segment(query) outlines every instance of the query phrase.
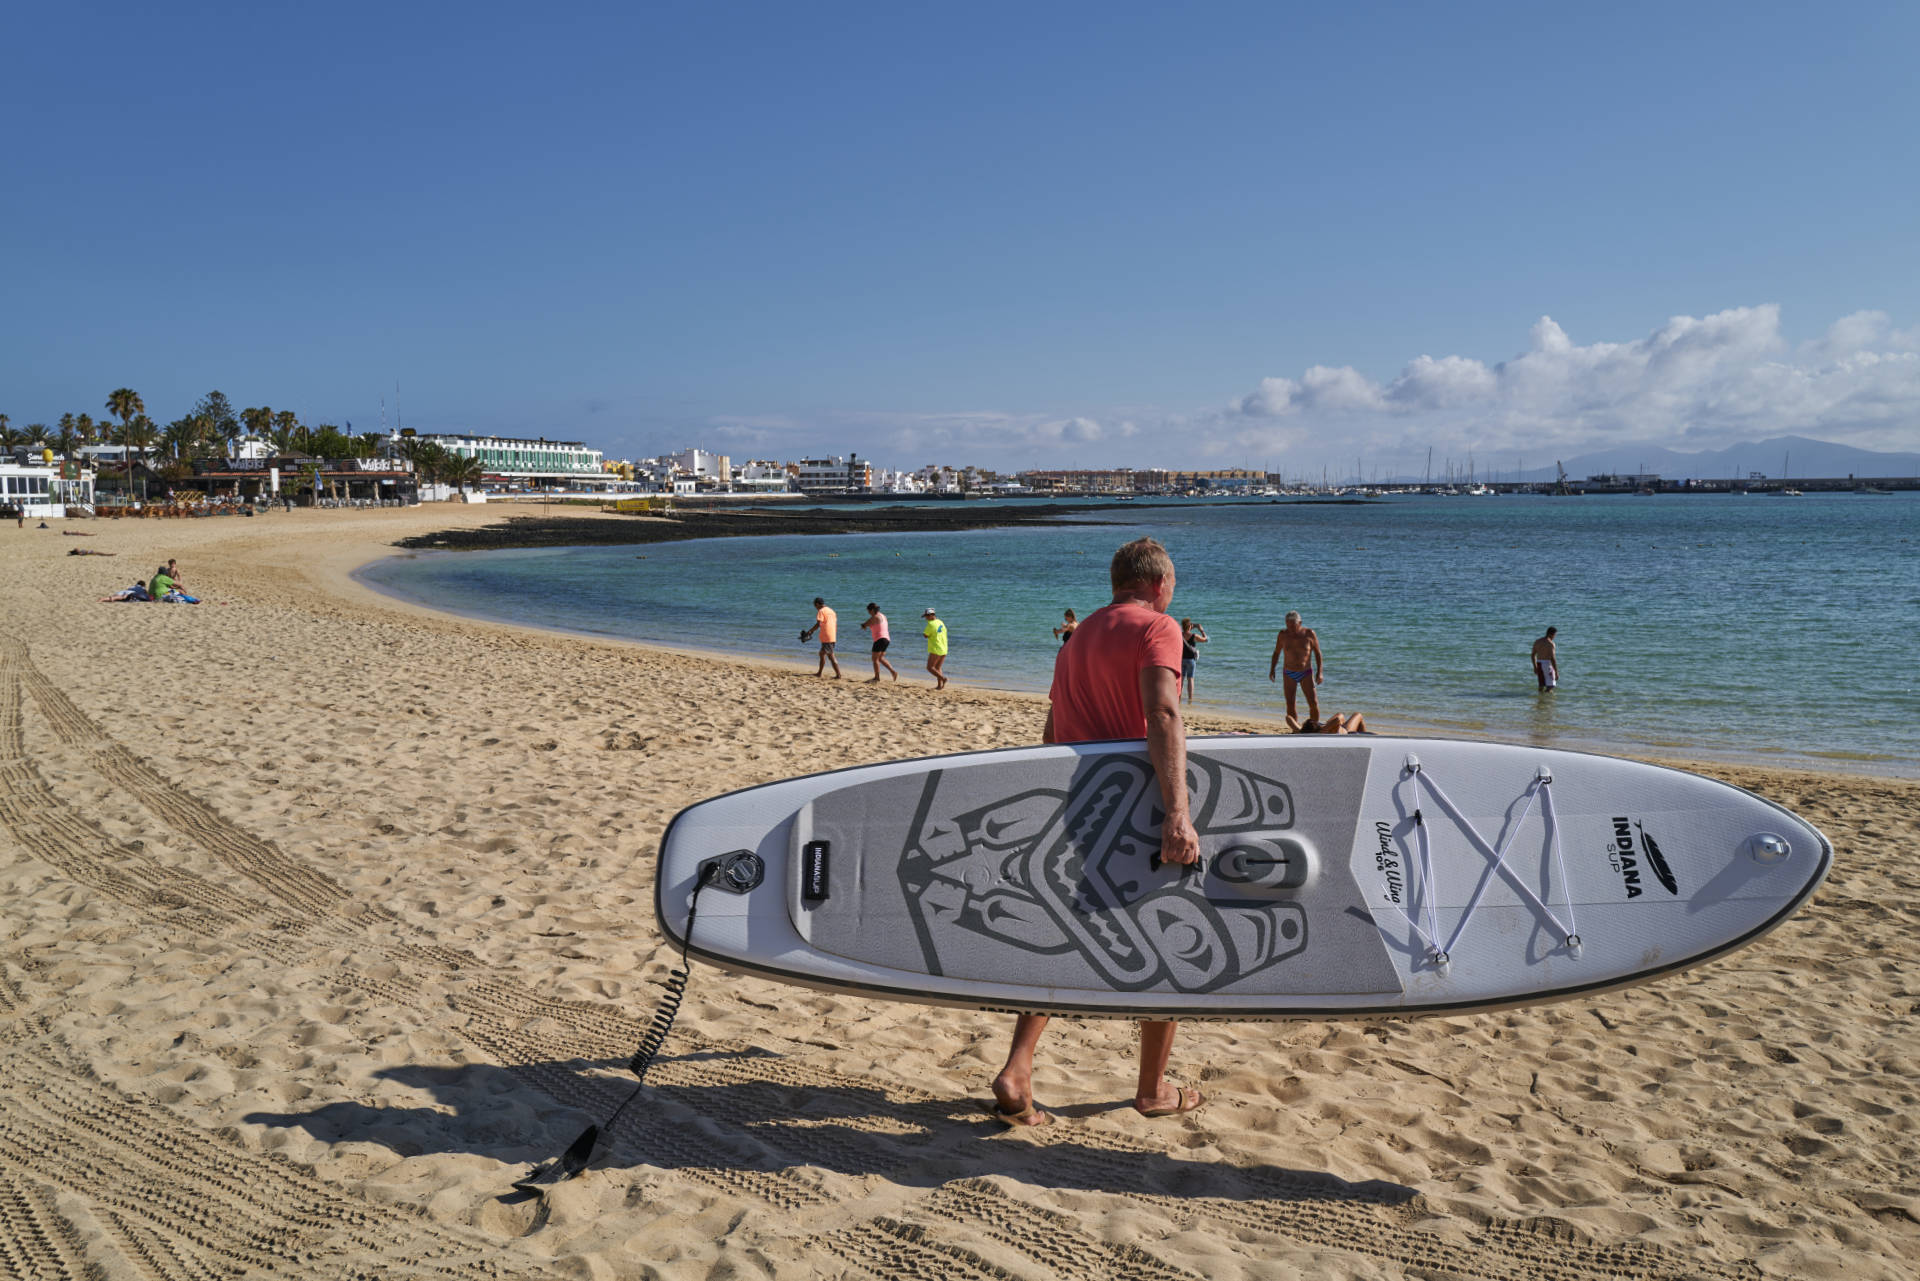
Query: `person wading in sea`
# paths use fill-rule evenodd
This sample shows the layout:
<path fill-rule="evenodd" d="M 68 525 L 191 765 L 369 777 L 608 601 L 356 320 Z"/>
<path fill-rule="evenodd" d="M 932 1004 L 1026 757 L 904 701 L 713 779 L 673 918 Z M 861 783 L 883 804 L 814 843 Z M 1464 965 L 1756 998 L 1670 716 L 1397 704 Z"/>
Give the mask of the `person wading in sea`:
<path fill-rule="evenodd" d="M 1316 631 L 1304 626 L 1298 611 L 1289 611 L 1285 617 L 1285 629 L 1278 634 L 1270 662 L 1269 681 L 1275 680 L 1275 672 L 1284 661 L 1284 686 L 1288 719 L 1296 716 L 1296 690 L 1305 689 L 1309 720 L 1319 720 L 1316 686 L 1324 680 L 1324 661 Z"/>

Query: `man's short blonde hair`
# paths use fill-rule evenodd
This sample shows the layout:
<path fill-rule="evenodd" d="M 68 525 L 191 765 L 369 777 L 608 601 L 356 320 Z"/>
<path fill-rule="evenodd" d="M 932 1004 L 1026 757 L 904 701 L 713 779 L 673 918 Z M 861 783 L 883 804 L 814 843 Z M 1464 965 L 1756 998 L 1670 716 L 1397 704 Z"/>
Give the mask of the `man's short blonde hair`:
<path fill-rule="evenodd" d="M 1147 583 L 1171 576 L 1174 572 L 1173 562 L 1165 547 L 1152 537 L 1145 537 L 1124 545 L 1114 554 L 1110 566 L 1110 576 L 1113 589 L 1119 591 L 1130 586 Z"/>

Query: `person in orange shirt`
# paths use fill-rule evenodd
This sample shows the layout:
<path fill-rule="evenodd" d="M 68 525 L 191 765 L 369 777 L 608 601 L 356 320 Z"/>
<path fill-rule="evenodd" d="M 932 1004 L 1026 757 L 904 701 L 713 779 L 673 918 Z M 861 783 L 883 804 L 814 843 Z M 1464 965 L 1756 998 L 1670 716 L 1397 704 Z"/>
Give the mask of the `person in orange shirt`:
<path fill-rule="evenodd" d="M 801 641 L 807 641 L 818 631 L 820 640 L 819 647 L 819 661 L 816 668 L 816 676 L 821 676 L 828 663 L 832 665 L 835 679 L 841 679 L 842 673 L 834 653 L 837 636 L 837 616 L 834 610 L 827 606 L 823 598 L 815 597 L 814 602 L 816 609 L 816 624 L 801 633 Z"/>
<path fill-rule="evenodd" d="M 1119 548 L 1109 565 L 1113 600 L 1076 627 L 1074 640 L 1057 651 L 1043 743 L 1069 743 L 1121 739 L 1142 739 L 1158 781 L 1164 821 L 1160 859 L 1168 864 L 1191 865 L 1199 860 L 1199 841 L 1191 817 L 1187 780 L 1186 732 L 1180 709 L 1181 628 L 1167 613 L 1177 583 L 1173 562 L 1162 544 L 1145 537 Z M 1190 1114 L 1206 1101 L 1199 1088 L 1172 1083 L 1166 1076 L 1177 1027 L 1174 1021 L 1142 1021 L 1134 1109 L 1145 1118 Z M 1023 1013 L 1017 1019 L 1007 1062 L 993 1082 L 992 1115 L 1009 1127 L 1048 1125 L 1054 1118 L 1034 1101 L 1032 1082 L 1035 1053 L 1049 1016 Z"/>

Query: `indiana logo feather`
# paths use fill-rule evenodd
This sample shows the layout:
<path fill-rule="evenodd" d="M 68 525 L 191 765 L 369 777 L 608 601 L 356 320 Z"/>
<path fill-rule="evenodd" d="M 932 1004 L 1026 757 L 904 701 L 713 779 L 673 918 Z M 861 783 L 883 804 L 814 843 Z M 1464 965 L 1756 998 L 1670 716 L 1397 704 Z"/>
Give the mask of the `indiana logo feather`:
<path fill-rule="evenodd" d="M 1677 879 L 1654 838 L 1645 831 L 1643 824 L 1636 822 L 1635 826 L 1638 830 L 1640 846 L 1647 862 L 1657 879 L 1670 894 L 1677 896 Z"/>

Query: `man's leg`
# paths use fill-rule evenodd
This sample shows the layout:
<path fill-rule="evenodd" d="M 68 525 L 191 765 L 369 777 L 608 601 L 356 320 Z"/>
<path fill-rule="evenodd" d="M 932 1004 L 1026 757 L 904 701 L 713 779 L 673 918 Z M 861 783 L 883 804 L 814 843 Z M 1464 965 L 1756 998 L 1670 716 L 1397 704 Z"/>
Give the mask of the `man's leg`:
<path fill-rule="evenodd" d="M 1296 718 L 1296 694 L 1300 683 L 1291 673 L 1287 673 L 1282 675 L 1287 709 L 1287 716 L 1290 722 Z"/>
<path fill-rule="evenodd" d="M 1010 1116 L 1033 1106 L 1032 1080 L 1033 1063 L 1038 1042 L 1049 1021 L 1048 1016 L 1024 1014 L 1018 1016 L 1008 1058 L 1005 1065 L 992 1084 L 997 1108 Z M 1043 1124 L 1037 1111 L 1025 1124 Z"/>
<path fill-rule="evenodd" d="M 1310 676 L 1301 682 L 1307 699 L 1309 718 L 1317 720 L 1319 716 L 1315 687 L 1316 681 Z"/>
<path fill-rule="evenodd" d="M 818 659 L 816 669 L 816 678 L 823 674 L 826 662 L 827 652 L 823 646 L 818 651 Z"/>
<path fill-rule="evenodd" d="M 842 679 L 842 674 L 835 653 L 831 650 L 824 651 L 824 656 L 828 662 L 832 665 L 834 672 L 834 679 Z"/>
<path fill-rule="evenodd" d="M 1166 1081 L 1165 1076 L 1178 1024 L 1171 1021 L 1143 1021 L 1140 1025 L 1140 1061 L 1135 1103 L 1136 1108 L 1142 1111 L 1180 1106 L 1181 1100 L 1177 1088 Z"/>

